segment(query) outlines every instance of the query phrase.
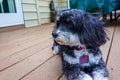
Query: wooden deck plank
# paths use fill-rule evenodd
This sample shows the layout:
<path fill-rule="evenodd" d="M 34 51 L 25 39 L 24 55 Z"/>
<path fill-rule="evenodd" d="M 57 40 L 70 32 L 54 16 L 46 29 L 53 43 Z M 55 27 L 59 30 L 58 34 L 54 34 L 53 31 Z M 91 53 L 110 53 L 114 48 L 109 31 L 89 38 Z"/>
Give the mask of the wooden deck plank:
<path fill-rule="evenodd" d="M 30 40 L 33 39 L 33 40 L 39 38 L 38 36 L 43 35 L 44 32 L 46 32 L 44 31 L 44 32 L 43 31 L 42 32 L 40 31 L 40 32 L 28 32 L 28 33 L 27 32 L 23 35 L 22 32 L 19 33 L 17 33 L 22 35 L 16 35 L 17 37 L 8 37 L 7 36 L 3 34 L 4 36 L 6 36 L 6 38 L 5 37 L 0 38 L 0 41 L 1 43 L 0 43 L 1 45 L 0 45 L 1 48 L 2 46 L 7 46 L 11 44 L 19 42 L 20 43 L 21 41 L 24 41 L 24 40 L 26 41 L 26 40 Z M 16 33 L 10 33 L 10 34 L 15 36 L 14 34 L 16 34 Z M 47 31 L 50 32 L 51 30 Z M 47 32 L 46 34 L 48 34 Z M 30 34 L 30 33 L 32 33 Z M 27 30 L 26 30 L 27 31 Z M 7 42 L 7 43 L 6 43 Z"/>
<path fill-rule="evenodd" d="M 110 80 L 120 80 L 120 76 L 119 78 L 120 74 L 120 57 L 119 59 L 120 53 L 120 45 L 119 47 L 120 39 L 120 26 L 118 27 L 116 27 L 113 41 L 110 53 L 108 61 L 107 66 L 110 72 Z"/>
<path fill-rule="evenodd" d="M 22 41 L 25 42 L 17 45 L 18 44 L 12 44 L 8 46 L 2 47 L 0 49 L 1 53 L 0 54 L 0 60 L 1 60 L 10 55 L 12 55 L 22 50 L 32 46 L 39 43 L 44 41 L 50 39 L 50 34 L 49 36 L 47 36 L 49 35 L 41 36 L 45 38 L 34 39 L 36 40 L 26 42 Z"/>
<path fill-rule="evenodd" d="M 66 80 L 66 78 L 64 74 L 59 80 Z"/>
<path fill-rule="evenodd" d="M 59 77 L 62 73 L 61 64 L 61 60 L 59 56 L 54 56 L 53 58 L 48 61 L 40 67 L 31 73 L 27 76 L 26 76 L 22 79 L 20 80 L 34 80 L 32 79 L 37 80 L 58 80 Z"/>
<path fill-rule="evenodd" d="M 110 40 L 107 41 L 106 44 L 101 46 L 100 48 L 102 52 L 103 56 L 103 60 L 106 62 L 107 57 L 109 52 L 110 47 L 112 38 L 114 34 L 114 32 L 115 26 L 108 26 L 106 27 L 108 31 L 107 34 L 108 32 L 108 36 Z"/>
<path fill-rule="evenodd" d="M 46 26 L 48 25 L 44 26 L 40 26 L 31 28 L 26 28 L 20 29 L 13 31 L 9 32 L 11 31 L 7 32 L 5 32 L 0 34 L 0 45 L 1 43 L 0 48 L 2 46 L 6 46 L 11 44 L 16 43 L 23 41 L 27 39 L 30 40 L 31 37 L 31 39 L 40 38 L 38 36 L 42 35 L 46 32 L 50 32 L 51 31 L 53 27 L 52 28 L 53 24 L 49 24 L 51 25 Z M 47 33 L 45 34 L 49 34 L 51 33 Z"/>
<path fill-rule="evenodd" d="M 12 30 L 8 32 L 4 32 L 0 34 L 0 41 L 2 39 L 2 40 L 5 40 L 10 38 L 10 39 L 13 39 L 16 38 L 16 39 L 20 37 L 21 38 L 21 37 L 28 36 L 28 35 L 34 35 L 36 32 L 38 33 L 38 32 L 42 32 L 43 33 L 44 31 L 50 30 L 52 28 L 51 26 L 54 26 L 52 24 L 48 26 L 46 25 L 46 26 L 38 26 L 38 27 L 32 27 L 32 28 L 22 28 L 22 29 L 18 29 L 18 30 Z M 8 37 L 10 37 L 8 38 Z"/>
<path fill-rule="evenodd" d="M 45 49 L 46 48 L 51 46 L 50 42 L 51 44 L 52 42 L 51 38 L 50 40 L 47 40 L 41 43 L 39 43 L 31 47 L 28 47 L 28 48 L 21 51 L 13 55 L 9 56 L 4 59 L 0 61 L 0 71 L 1 71 L 19 62 L 25 59 L 26 58 L 27 58 L 35 54 L 41 50 Z"/>
<path fill-rule="evenodd" d="M 15 65 L 14 65 L 11 67 L 7 69 L 5 69 L 5 70 L 0 72 L 0 80 L 18 80 L 22 77 L 30 72 L 45 62 L 47 61 L 45 60 L 47 60 L 54 55 L 52 54 L 51 50 L 51 47 L 49 47 L 37 53 L 30 57 Z"/>
<path fill-rule="evenodd" d="M 8 56 L 14 54 L 14 53 L 24 49 L 31 46 L 46 40 L 50 38 L 51 36 L 51 32 L 53 27 L 52 27 L 53 25 L 49 26 L 50 27 L 46 26 L 45 27 L 47 28 L 40 27 L 38 28 L 37 26 L 37 29 L 34 29 L 35 31 L 34 33 L 32 32 L 34 30 L 31 30 L 32 28 L 30 30 L 28 34 L 27 31 L 29 30 L 23 29 L 21 32 L 21 30 L 17 32 L 16 31 L 14 32 L 15 31 L 10 32 L 12 33 L 8 32 L 9 34 L 8 33 L 6 37 L 6 34 L 3 33 L 3 34 L 0 34 L 0 36 L 3 36 L 4 35 L 4 37 L 0 38 L 0 45 L 1 43 L 0 48 L 0 60 L 3 59 Z M 12 38 L 8 37 L 8 35 L 11 36 L 9 35 L 13 35 L 16 37 L 10 37 Z M 25 30 L 25 34 L 23 35 L 21 35 L 23 30 L 23 33 Z M 38 30 L 38 32 L 36 32 L 36 30 Z"/>
<path fill-rule="evenodd" d="M 13 30 L 17 30 L 25 27 L 23 26 L 25 25 L 15 25 L 17 26 L 12 26 L 4 27 L 0 28 L 0 33 L 5 32 L 7 32 Z M 10 27 L 12 28 L 9 28 Z"/>

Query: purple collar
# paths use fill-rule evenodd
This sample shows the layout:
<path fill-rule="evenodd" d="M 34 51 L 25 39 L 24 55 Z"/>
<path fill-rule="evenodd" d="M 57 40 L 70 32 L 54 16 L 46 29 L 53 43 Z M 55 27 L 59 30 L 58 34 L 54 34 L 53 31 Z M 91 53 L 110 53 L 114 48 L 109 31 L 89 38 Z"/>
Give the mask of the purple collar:
<path fill-rule="evenodd" d="M 80 51 L 84 49 L 84 47 L 76 47 L 76 50 Z"/>
<path fill-rule="evenodd" d="M 87 55 L 82 55 L 84 56 L 80 57 L 80 62 L 81 64 L 86 63 L 90 62 L 89 61 L 89 56 Z"/>

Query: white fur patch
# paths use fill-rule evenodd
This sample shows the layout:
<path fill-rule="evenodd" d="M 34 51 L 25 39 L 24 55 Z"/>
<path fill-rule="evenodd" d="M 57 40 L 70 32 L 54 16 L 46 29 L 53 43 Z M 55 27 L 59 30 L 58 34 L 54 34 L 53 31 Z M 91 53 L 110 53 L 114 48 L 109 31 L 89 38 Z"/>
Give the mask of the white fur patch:
<path fill-rule="evenodd" d="M 86 74 L 85 76 L 84 74 L 84 78 L 81 80 L 93 80 L 90 76 Z"/>
<path fill-rule="evenodd" d="M 64 59 L 66 61 L 71 64 L 75 64 L 79 63 L 79 60 L 76 58 L 74 58 L 70 56 L 65 53 L 63 53 Z"/>
<path fill-rule="evenodd" d="M 93 80 L 93 78 L 87 74 L 83 73 L 81 74 L 83 75 L 79 75 L 79 79 L 76 80 Z"/>
<path fill-rule="evenodd" d="M 58 54 L 59 52 L 59 46 L 53 46 L 53 51 L 52 49 L 53 54 Z"/>
<path fill-rule="evenodd" d="M 102 56 L 101 55 L 95 56 L 93 55 L 95 54 L 89 54 L 89 61 L 92 63 L 98 64 L 100 59 Z"/>
<path fill-rule="evenodd" d="M 108 77 L 104 77 L 104 75 L 99 72 L 95 72 L 92 74 L 94 74 L 93 78 L 94 76 L 94 80 L 109 80 Z"/>

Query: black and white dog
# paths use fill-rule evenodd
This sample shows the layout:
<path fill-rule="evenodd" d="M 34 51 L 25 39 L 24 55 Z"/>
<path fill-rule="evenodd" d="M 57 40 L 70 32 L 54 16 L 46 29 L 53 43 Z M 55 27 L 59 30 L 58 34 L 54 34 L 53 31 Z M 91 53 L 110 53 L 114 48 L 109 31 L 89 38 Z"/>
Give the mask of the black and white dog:
<path fill-rule="evenodd" d="M 66 75 L 67 79 L 68 80 L 109 80 L 108 77 L 109 76 L 108 71 L 106 68 L 104 61 L 103 61 L 101 52 L 99 48 L 102 45 L 106 42 L 108 38 L 105 30 L 103 27 L 103 26 L 98 20 L 98 19 L 93 16 L 89 13 L 80 10 L 74 9 L 66 9 L 68 10 L 64 10 L 58 13 L 56 17 L 56 24 L 52 33 L 54 39 L 54 43 L 52 49 L 54 54 L 61 54 L 63 67 L 64 74 Z"/>

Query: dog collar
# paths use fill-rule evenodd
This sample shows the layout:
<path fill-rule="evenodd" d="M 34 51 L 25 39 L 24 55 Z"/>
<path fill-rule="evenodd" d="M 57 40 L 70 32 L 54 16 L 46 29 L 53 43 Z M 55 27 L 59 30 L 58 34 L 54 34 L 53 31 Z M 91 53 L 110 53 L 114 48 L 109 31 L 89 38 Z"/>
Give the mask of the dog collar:
<path fill-rule="evenodd" d="M 76 47 L 75 49 L 79 51 L 83 50 L 85 48 L 83 47 Z"/>
<path fill-rule="evenodd" d="M 87 55 L 82 55 L 84 56 L 80 57 L 80 62 L 81 64 L 86 63 L 90 62 L 89 61 L 89 56 Z"/>
<path fill-rule="evenodd" d="M 84 49 L 82 48 L 84 47 L 80 47 L 76 49 L 79 51 Z"/>

